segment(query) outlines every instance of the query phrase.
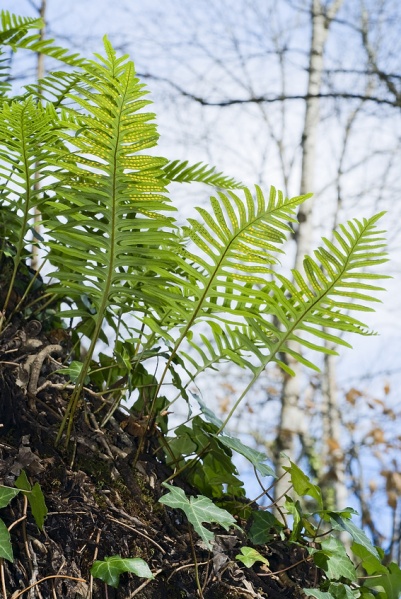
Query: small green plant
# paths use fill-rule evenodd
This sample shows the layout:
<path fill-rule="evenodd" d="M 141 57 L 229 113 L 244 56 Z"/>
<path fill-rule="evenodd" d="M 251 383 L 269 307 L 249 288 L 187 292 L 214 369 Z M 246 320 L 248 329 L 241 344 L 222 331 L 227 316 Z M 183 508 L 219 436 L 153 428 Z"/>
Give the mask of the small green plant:
<path fill-rule="evenodd" d="M 47 512 L 44 496 L 39 484 L 37 482 L 32 486 L 29 482 L 25 472 L 22 470 L 15 482 L 15 487 L 0 486 L 0 509 L 7 507 L 12 500 L 21 492 L 26 497 L 36 524 L 40 530 L 43 530 L 44 523 L 46 518 Z M 13 552 L 10 535 L 9 531 L 3 520 L 0 519 L 0 558 L 4 558 L 12 562 L 13 560 Z"/>
<path fill-rule="evenodd" d="M 267 512 L 254 512 L 248 538 L 253 544 L 263 546 L 269 543 L 276 534 L 289 543 L 304 548 L 306 555 L 302 561 L 312 561 L 322 572 L 320 589 L 304 588 L 303 592 L 308 596 L 324 599 L 364 598 L 399 599 L 401 591 L 401 570 L 395 563 L 385 566 L 382 562 L 384 555 L 380 549 L 374 547 L 363 531 L 352 522 L 351 518 L 356 512 L 351 508 L 339 511 L 328 510 L 324 508 L 320 489 L 294 464 L 287 467 L 295 493 L 296 499 L 287 497 L 285 512 L 293 517 L 293 526 L 288 538 L 284 534 L 284 523 L 280 523 L 273 515 Z M 201 496 L 188 499 L 182 489 L 176 488 L 164 483 L 169 492 L 161 498 L 160 502 L 173 508 L 183 510 L 193 528 L 211 551 L 216 536 L 204 527 L 202 523 L 216 523 L 226 529 L 237 523 L 228 511 L 216 507 L 208 498 Z M 243 546 L 235 558 L 249 568 L 258 563 L 269 565 L 269 560 L 253 547 Z M 352 539 L 352 552 L 357 565 L 350 559 L 342 542 L 334 535 L 334 531 L 348 533 Z M 305 496 L 312 497 L 316 502 L 316 511 L 304 513 L 300 501 Z M 359 584 L 360 568 L 368 573 L 363 584 Z M 269 571 L 272 576 L 278 573 Z"/>
<path fill-rule="evenodd" d="M 241 550 L 240 554 L 236 555 L 236 559 L 242 562 L 248 568 L 252 567 L 255 563 L 260 562 L 264 564 L 269 565 L 269 561 L 256 550 L 254 548 L 243 546 Z"/>
<path fill-rule="evenodd" d="M 107 557 L 103 560 L 99 560 L 95 561 L 91 569 L 91 574 L 94 578 L 98 578 L 114 588 L 118 588 L 120 580 L 120 575 L 127 572 L 132 573 L 139 577 L 150 579 L 154 578 L 154 577 L 147 564 L 143 559 L 137 558 L 123 558 L 117 555 L 111 557 Z"/>
<path fill-rule="evenodd" d="M 216 522 L 226 530 L 235 524 L 235 518 L 227 511 L 216 506 L 209 498 L 202 496 L 187 498 L 184 491 L 180 488 L 176 488 L 166 483 L 162 484 L 170 491 L 160 499 L 160 502 L 170 507 L 183 510 L 189 521 L 205 544 L 207 548 L 212 549 L 212 544 L 211 542 L 214 538 L 214 534 L 204 527 L 202 523 L 206 522 L 211 523 Z"/>
<path fill-rule="evenodd" d="M 42 26 L 41 20 L 17 17 L 3 11 L 1 18 L 0 44 L 16 50 L 22 48 L 52 56 L 68 65 L 70 69 L 52 73 L 13 97 L 8 81 L 9 63 L 2 49 L 0 79 L 0 252 L 1 278 L 0 333 L 18 316 L 61 327 L 63 318 L 74 322 L 72 355 L 60 372 L 70 377 L 72 389 L 56 441 L 68 445 L 87 384 L 93 386 L 109 408 L 100 425 L 104 426 L 123 399 L 136 399 L 130 410 L 147 422 L 139 441 L 138 457 L 150 426 L 156 426 L 165 459 L 172 469 L 171 479 L 181 474 L 202 494 L 188 499 L 181 489 L 165 482 L 168 493 L 161 498 L 163 505 L 182 509 L 208 549 L 216 537 L 203 524 L 216 523 L 227 529 L 236 523 L 235 516 L 251 521 L 249 541 L 258 546 L 269 542 L 273 530 L 285 543 L 301 545 L 323 573 L 320 589 L 304 589 L 307 595 L 325 599 L 373 597 L 369 587 L 374 584 L 376 596 L 395 598 L 400 586 L 399 568 L 382 565 L 382 555 L 351 521 L 353 510 L 325 511 L 320 490 L 294 463 L 287 466 L 296 496 L 287 498 L 285 512 L 293 517 L 292 532 L 269 513 L 255 511 L 244 501 L 245 491 L 232 460 L 233 451 L 247 458 L 262 476 L 274 475 L 265 455 L 250 448 L 225 431 L 230 419 L 269 363 L 275 363 L 289 375 L 294 374 L 282 357 L 285 353 L 311 369 L 318 369 L 303 350 L 333 354 L 324 342 L 349 347 L 342 333 L 372 334 L 354 314 L 373 310 L 371 304 L 378 301 L 378 280 L 387 278 L 375 270 L 386 260 L 385 239 L 377 224 L 382 214 L 351 220 L 334 231 L 334 242 L 324 238 L 312 256 L 305 256 L 302 272 L 294 269 L 290 278 L 279 272 L 279 259 L 299 206 L 310 196 L 285 197 L 279 190 L 249 189 L 208 166 L 163 158 L 149 152 L 157 146 L 158 135 L 154 115 L 145 109 L 151 103 L 128 55 L 119 57 L 106 37 L 103 54 L 88 60 L 69 53 L 31 32 Z M 166 434 L 168 411 L 174 400 L 164 394 L 165 383 L 171 380 L 178 396 L 188 401 L 188 388 L 200 374 L 228 360 L 251 373 L 249 383 L 222 422 L 197 395 L 201 414 L 178 426 L 170 437 Z M 197 208 L 198 215 L 181 227 L 173 216 L 176 209 L 168 188 L 172 182 L 188 183 L 194 180 L 216 188 L 208 207 Z M 143 560 L 114 556 L 94 563 L 91 574 L 116 587 L 121 573 L 127 571 L 146 578 L 153 576 Z M 42 494 L 21 475 L 16 484 L 27 497 L 38 526 L 42 528 L 45 514 Z M 357 571 L 337 536 L 337 531 L 350 533 L 359 566 L 373 578 L 360 585 Z M 257 549 L 245 545 L 237 557 L 247 568 L 266 560 Z M 7 529 L 0 522 L 0 542 L 3 557 L 12 558 Z M 32 244 L 40 250 L 38 272 L 28 270 Z M 20 490 L 3 487 L 0 493 L 3 508 Z M 108 342 L 105 325 L 115 337 L 109 352 L 98 352 L 99 341 Z M 316 511 L 305 513 L 299 498 L 308 495 L 315 503 Z M 34 214 L 41 213 L 41 233 L 34 227 Z M 81 359 L 81 345 L 87 341 L 85 357 Z M 43 282 L 39 272 L 49 273 Z"/>

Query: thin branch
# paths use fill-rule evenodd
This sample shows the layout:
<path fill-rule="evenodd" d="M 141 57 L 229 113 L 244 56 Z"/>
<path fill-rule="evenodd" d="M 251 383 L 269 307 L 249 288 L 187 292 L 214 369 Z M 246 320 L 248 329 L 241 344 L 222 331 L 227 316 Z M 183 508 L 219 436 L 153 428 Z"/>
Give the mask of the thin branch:
<path fill-rule="evenodd" d="M 253 96 L 246 98 L 234 98 L 223 100 L 209 100 L 206 98 L 195 94 L 186 90 L 176 83 L 167 78 L 147 73 L 137 73 L 141 78 L 164 82 L 168 84 L 182 95 L 204 106 L 226 107 L 234 105 L 251 104 L 272 103 L 295 100 L 300 100 L 304 101 L 308 99 L 318 98 L 325 99 L 331 98 L 336 99 L 360 100 L 375 103 L 381 105 L 382 104 L 401 108 L 401 96 L 395 98 L 394 100 L 374 95 L 367 95 L 363 93 L 337 92 L 324 92 L 317 94 L 284 94 L 271 95 Z"/>

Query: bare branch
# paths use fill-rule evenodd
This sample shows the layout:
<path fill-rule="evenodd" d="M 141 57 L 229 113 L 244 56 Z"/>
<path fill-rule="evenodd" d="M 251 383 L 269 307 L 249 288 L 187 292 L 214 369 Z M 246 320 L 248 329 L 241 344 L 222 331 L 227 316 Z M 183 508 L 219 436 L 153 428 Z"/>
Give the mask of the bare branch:
<path fill-rule="evenodd" d="M 235 105 L 250 104 L 273 103 L 298 100 L 304 101 L 308 99 L 315 98 L 326 99 L 330 98 L 337 99 L 360 100 L 373 103 L 395 107 L 401 107 L 401 95 L 393 100 L 388 98 L 361 93 L 341 92 L 324 92 L 316 94 L 285 94 L 255 96 L 247 98 L 232 98 L 224 100 L 209 100 L 206 98 L 195 94 L 186 90 L 176 83 L 167 78 L 154 75 L 147 73 L 137 73 L 142 78 L 164 82 L 180 93 L 184 97 L 186 97 L 204 106 L 225 107 Z"/>

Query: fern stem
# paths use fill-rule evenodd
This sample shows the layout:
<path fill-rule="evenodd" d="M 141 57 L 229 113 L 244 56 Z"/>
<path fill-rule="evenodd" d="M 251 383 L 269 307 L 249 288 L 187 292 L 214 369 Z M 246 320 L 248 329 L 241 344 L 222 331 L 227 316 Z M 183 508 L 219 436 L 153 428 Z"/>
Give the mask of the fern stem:
<path fill-rule="evenodd" d="M 152 414 L 160 390 L 171 364 L 178 351 L 181 344 L 186 337 L 188 332 L 191 328 L 200 312 L 209 293 L 210 288 L 214 282 L 219 272 L 221 266 L 224 261 L 227 254 L 231 248 L 232 245 L 241 233 L 240 230 L 231 240 L 229 244 L 224 249 L 224 251 L 221 255 L 218 263 L 214 271 L 214 275 L 210 279 L 207 285 L 206 285 L 203 293 L 199 299 L 197 305 L 194 309 L 192 314 L 188 322 L 172 350 L 169 358 L 163 371 L 158 385 L 150 408 L 150 414 Z"/>
<path fill-rule="evenodd" d="M 103 318 L 99 317 L 96 324 L 91 343 L 84 360 L 81 371 L 67 407 L 62 421 L 55 441 L 56 447 L 60 441 L 65 428 L 67 425 L 65 446 L 67 446 L 71 435 L 74 417 L 88 371 L 94 350 L 97 343 L 103 322 Z"/>

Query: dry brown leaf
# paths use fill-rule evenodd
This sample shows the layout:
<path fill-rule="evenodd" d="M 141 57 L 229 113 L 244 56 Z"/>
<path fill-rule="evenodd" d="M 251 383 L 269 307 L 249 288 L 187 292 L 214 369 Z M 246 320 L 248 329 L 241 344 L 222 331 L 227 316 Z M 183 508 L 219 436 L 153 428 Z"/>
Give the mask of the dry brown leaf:
<path fill-rule="evenodd" d="M 362 396 L 363 394 L 362 392 L 355 388 L 351 388 L 346 394 L 345 396 L 347 401 L 353 405 L 355 405 L 356 401 L 357 398 Z"/>

